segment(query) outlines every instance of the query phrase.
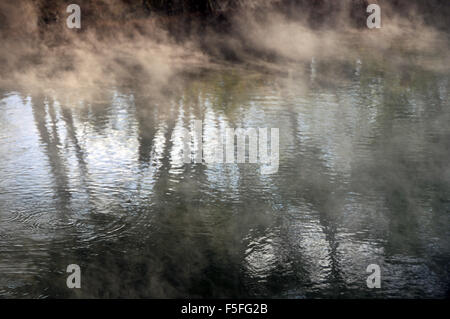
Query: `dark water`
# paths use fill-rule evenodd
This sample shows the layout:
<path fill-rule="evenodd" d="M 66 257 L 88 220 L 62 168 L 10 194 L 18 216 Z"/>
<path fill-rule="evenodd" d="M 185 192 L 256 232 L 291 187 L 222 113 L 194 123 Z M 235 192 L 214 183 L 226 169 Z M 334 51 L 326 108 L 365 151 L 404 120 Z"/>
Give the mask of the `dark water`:
<path fill-rule="evenodd" d="M 278 75 L 232 68 L 202 72 L 186 82 L 181 90 L 156 98 L 144 89 L 124 88 L 104 88 L 92 96 L 75 98 L 59 94 L 1 90 L 0 111 L 0 297 L 287 297 L 291 298 L 342 297 L 448 297 L 450 284 L 450 76 L 447 72 L 430 71 L 414 66 L 402 69 L 379 68 L 362 59 L 332 64 L 317 61 Z M 175 138 L 183 127 L 189 128 L 196 119 L 203 120 L 206 140 L 209 128 L 280 128 L 280 168 L 276 174 L 261 175 L 258 164 L 200 164 L 176 165 L 174 160 L 181 148 Z M 71 290 L 66 287 L 66 266 L 77 263 L 82 269 L 82 288 Z M 368 289 L 366 267 L 374 263 L 381 266 L 382 289 Z"/>

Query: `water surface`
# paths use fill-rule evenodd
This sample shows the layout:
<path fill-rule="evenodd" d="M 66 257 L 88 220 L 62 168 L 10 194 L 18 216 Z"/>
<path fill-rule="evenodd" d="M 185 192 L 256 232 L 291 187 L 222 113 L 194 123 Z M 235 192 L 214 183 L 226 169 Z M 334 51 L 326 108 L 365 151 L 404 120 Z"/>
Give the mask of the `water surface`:
<path fill-rule="evenodd" d="M 331 62 L 317 59 L 286 72 L 274 74 L 231 67 L 205 71 L 190 77 L 181 89 L 157 98 L 146 89 L 131 87 L 105 88 L 88 97 L 34 92 L 18 89 L 0 89 L 0 297 L 205 297 L 372 298 L 377 297 L 416 298 L 448 296 L 450 281 L 450 86 L 448 73 L 426 70 L 412 64 L 401 70 L 380 66 L 369 59 Z M 280 128 L 280 160 L 278 173 L 262 176 L 259 164 L 177 164 L 180 148 L 177 138 L 183 128 L 191 129 L 195 120 L 203 120 L 205 141 L 209 145 L 208 131 L 214 128 Z M 69 290 L 66 286 L 66 266 L 75 263 L 82 268 L 82 289 Z M 382 289 L 368 289 L 366 267 L 374 263 L 380 265 L 382 273 Z"/>

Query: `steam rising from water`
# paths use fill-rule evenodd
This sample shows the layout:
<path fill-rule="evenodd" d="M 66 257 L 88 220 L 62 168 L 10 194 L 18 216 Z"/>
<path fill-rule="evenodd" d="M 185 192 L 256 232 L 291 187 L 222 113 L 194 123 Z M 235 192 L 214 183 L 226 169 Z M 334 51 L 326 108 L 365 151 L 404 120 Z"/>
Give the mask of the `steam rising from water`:
<path fill-rule="evenodd" d="M 367 259 L 384 260 L 389 278 L 387 294 L 417 297 L 427 288 L 430 296 L 442 296 L 448 284 L 448 155 L 448 53 L 446 34 L 425 23 L 415 11 L 396 13 L 382 2 L 382 29 L 370 30 L 353 26 L 348 1 L 326 1 L 336 14 L 324 12 L 315 19 L 325 21 L 320 27 L 311 23 L 311 12 L 302 9 L 286 10 L 282 5 L 290 1 L 245 1 L 246 6 L 227 14 L 228 21 L 222 30 L 202 23 L 143 14 L 120 1 L 81 1 L 83 30 L 77 31 L 65 28 L 65 3 L 46 7 L 54 1 L 31 1 L 0 2 L 0 89 L 21 91 L 5 96 L 0 129 L 2 165 L 0 174 L 2 223 L 2 270 L 14 269 L 0 282 L 0 293 L 18 293 L 10 282 L 25 282 L 23 291 L 40 296 L 65 296 L 71 293 L 55 284 L 68 260 L 88 256 L 87 296 L 225 296 L 242 295 L 265 296 L 281 292 L 301 296 L 312 286 L 308 296 L 336 295 L 340 285 L 349 285 L 348 297 L 360 290 Z M 265 177 L 250 168 L 211 166 L 179 168 L 170 163 L 178 149 L 172 138 L 194 119 L 205 118 L 205 132 L 214 128 L 257 126 L 281 127 L 282 161 L 279 175 Z M 240 68 L 258 69 L 257 75 L 244 71 L 243 81 L 237 72 L 210 72 L 237 61 Z M 189 72 L 208 67 L 206 79 L 188 82 Z M 445 74 L 423 83 L 421 70 Z M 165 91 L 180 89 L 181 94 L 165 99 Z M 35 282 L 26 276 L 37 276 L 36 292 L 27 290 Z M 89 101 L 88 107 L 74 108 L 83 98 Z M 131 86 L 133 95 L 121 87 Z M 165 104 L 154 101 L 159 95 Z"/>
<path fill-rule="evenodd" d="M 382 4 L 382 28 L 378 30 L 358 29 L 352 26 L 351 10 L 357 2 L 345 1 L 340 5 L 329 5 L 317 20 L 325 21 L 319 29 L 311 27 L 311 11 L 304 10 L 305 4 L 287 15 L 283 1 L 248 1 L 236 11 L 224 13 L 230 22 L 226 33 L 210 26 L 190 21 L 190 31 L 180 32 L 188 19 L 164 18 L 153 14 L 144 15 L 142 9 L 136 5 L 127 5 L 120 1 L 101 1 L 91 4 L 80 1 L 82 12 L 82 31 L 71 30 L 65 27 L 66 3 L 41 1 L 32 2 L 21 0 L 13 3 L 4 1 L 0 5 L 0 36 L 2 43 L 0 53 L 1 87 L 19 86 L 29 89 L 80 89 L 86 93 L 90 90 L 136 82 L 155 93 L 176 87 L 179 73 L 231 58 L 250 65 L 288 73 L 300 63 L 309 62 L 314 59 L 358 60 L 363 50 L 377 56 L 390 54 L 391 63 L 397 67 L 403 63 L 397 53 L 401 50 L 401 54 L 419 52 L 423 55 L 416 62 L 425 68 L 442 69 L 442 63 L 434 63 L 433 54 L 439 51 L 449 51 L 445 35 L 424 24 L 421 16 L 411 11 L 406 18 L 392 11 L 387 2 Z M 359 3 L 358 14 L 365 16 L 365 6 Z M 178 39 L 174 33 L 184 33 Z"/>

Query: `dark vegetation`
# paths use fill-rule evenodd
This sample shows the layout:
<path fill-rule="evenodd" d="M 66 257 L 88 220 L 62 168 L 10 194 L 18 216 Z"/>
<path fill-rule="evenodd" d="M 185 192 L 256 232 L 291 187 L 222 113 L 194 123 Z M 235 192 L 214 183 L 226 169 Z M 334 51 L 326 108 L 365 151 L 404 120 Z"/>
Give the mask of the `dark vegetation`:
<path fill-rule="evenodd" d="M 207 29 L 225 33 L 234 33 L 233 19 L 242 13 L 251 11 L 253 17 L 258 17 L 262 22 L 269 15 L 276 13 L 282 14 L 285 18 L 301 22 L 313 28 L 327 28 L 350 27 L 365 28 L 367 15 L 366 9 L 369 3 L 378 3 L 382 9 L 382 20 L 389 21 L 390 17 L 400 16 L 414 21 L 419 15 L 421 20 L 417 25 L 425 23 L 446 31 L 450 29 L 450 2 L 446 0 L 307 0 L 95 0 L 17 0 L 15 1 L 1 1 L 0 6 L 0 38 L 22 38 L 27 34 L 39 34 L 46 38 L 50 29 L 64 28 L 67 15 L 66 8 L 71 2 L 81 6 L 83 28 L 77 32 L 82 33 L 92 29 L 106 30 L 110 33 L 115 31 L 148 29 L 148 25 L 153 23 L 165 27 L 174 37 L 182 38 L 193 33 L 202 33 Z M 137 28 L 123 28 L 132 25 Z"/>
<path fill-rule="evenodd" d="M 378 3 L 382 9 L 382 26 L 391 23 L 391 28 L 383 28 L 384 34 L 376 40 L 386 48 L 395 48 L 397 43 L 428 45 L 425 40 L 436 32 L 428 30 L 427 25 L 446 31 L 438 33 L 448 37 L 450 9 L 450 0 L 235 0 L 16 0 L 12 1 L 0 1 L 0 40 L 4 41 L 0 53 L 0 70 L 6 79 L 7 71 L 17 74 L 33 71 L 37 66 L 36 77 L 42 78 L 49 74 L 58 75 L 81 67 L 76 63 L 85 60 L 102 67 L 101 72 L 116 70 L 129 70 L 133 77 L 137 71 L 147 72 L 144 66 L 149 57 L 166 57 L 173 47 L 180 51 L 174 54 L 183 62 L 197 52 L 215 61 L 247 62 L 262 65 L 258 61 L 271 62 L 281 59 L 301 60 L 315 52 L 324 52 L 319 44 L 323 41 L 328 53 L 346 55 L 348 51 L 340 50 L 340 36 L 353 33 L 355 27 L 366 31 L 367 7 L 369 3 Z M 82 9 L 82 29 L 70 29 L 66 28 L 67 6 L 76 2 Z M 399 31 L 390 37 L 389 31 L 408 28 L 409 38 Z M 157 52 L 158 45 L 171 47 L 167 51 Z M 140 51 L 143 62 L 132 58 Z M 174 62 L 168 59 L 164 65 L 169 66 Z M 89 66 L 85 74 L 92 74 Z M 439 46 L 440 50 L 445 51 L 446 46 Z M 364 39 L 366 34 L 357 32 Z M 320 32 L 324 29 L 334 32 Z M 326 38 L 327 33 L 334 35 Z"/>
<path fill-rule="evenodd" d="M 450 19 L 450 4 L 448 0 L 345 0 L 338 1 L 334 0 L 99 0 L 95 1 L 85 0 L 78 0 L 77 4 L 83 7 L 84 18 L 91 20 L 111 19 L 117 21 L 128 19 L 135 19 L 151 17 L 175 17 L 186 23 L 186 18 L 213 24 L 218 23 L 221 27 L 223 22 L 238 11 L 250 8 L 254 10 L 281 12 L 292 19 L 304 18 L 312 27 L 334 26 L 342 24 L 342 20 L 348 18 L 347 24 L 364 28 L 367 15 L 366 8 L 369 3 L 377 3 L 384 9 L 389 7 L 389 12 L 383 11 L 389 15 L 394 12 L 399 15 L 413 18 L 419 13 L 426 23 L 432 24 L 440 28 L 448 28 Z M 74 2 L 70 0 L 33 0 L 39 9 L 39 22 L 46 25 L 53 24 L 62 19 L 66 12 L 60 9 Z"/>

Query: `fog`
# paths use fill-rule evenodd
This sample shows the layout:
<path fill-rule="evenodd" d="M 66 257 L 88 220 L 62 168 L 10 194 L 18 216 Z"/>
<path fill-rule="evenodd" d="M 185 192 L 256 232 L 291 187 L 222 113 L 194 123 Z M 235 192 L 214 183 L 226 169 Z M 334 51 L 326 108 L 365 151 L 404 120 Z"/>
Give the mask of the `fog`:
<path fill-rule="evenodd" d="M 304 0 L 194 1 L 81 0 L 81 30 L 66 28 L 66 8 L 71 1 L 19 0 L 0 3 L 0 188 L 0 250 L 4 256 L 1 261 L 0 296 L 67 297 L 378 297 L 441 297 L 448 293 L 449 273 L 448 197 L 450 189 L 448 112 L 450 55 L 445 1 L 436 0 L 432 11 L 425 1 L 308 1 Z M 277 174 L 264 175 L 252 164 L 175 164 L 183 144 L 175 139 L 191 129 L 195 120 L 203 120 L 205 150 L 212 150 L 216 141 L 210 132 L 236 128 L 280 128 L 280 160 Z M 65 266 L 78 261 L 86 275 L 84 290 L 67 290 L 65 284 Z M 366 265 L 375 262 L 381 265 L 385 275 L 384 290 L 373 292 L 365 288 Z M 381 29 L 367 29 L 367 4 L 378 3 L 381 8 Z M 177 3 L 173 7 L 154 3 Z"/>
<path fill-rule="evenodd" d="M 409 9 L 395 12 L 386 1 L 381 3 L 382 17 L 382 28 L 371 30 L 364 26 L 366 14 L 364 1 L 343 1 L 338 5 L 326 1 L 318 11 L 309 2 L 272 0 L 239 2 L 232 10 L 227 10 L 228 6 L 222 5 L 221 20 L 210 18 L 205 22 L 191 13 L 182 14 L 178 16 L 165 16 L 160 13 L 146 12 L 139 2 L 105 1 L 97 1 L 93 4 L 86 1 L 80 1 L 82 26 L 80 30 L 66 28 L 66 19 L 70 14 L 65 12 L 66 1 L 20 1 L 0 3 L 0 36 L 2 43 L 0 54 L 1 85 L 50 90 L 67 89 L 94 89 L 132 82 L 143 84 L 156 93 L 169 87 L 173 89 L 182 78 L 179 73 L 236 61 L 242 65 L 279 71 L 287 73 L 301 63 L 317 59 L 352 60 L 358 59 L 362 51 L 378 56 L 389 55 L 390 62 L 397 68 L 402 62 L 399 53 L 416 52 L 426 56 L 417 61 L 423 67 L 437 70 L 442 69 L 442 65 L 433 64 L 433 52 L 448 51 L 446 33 L 426 24 L 423 17 L 412 4 Z M 315 21 L 312 12 L 320 11 Z"/>

